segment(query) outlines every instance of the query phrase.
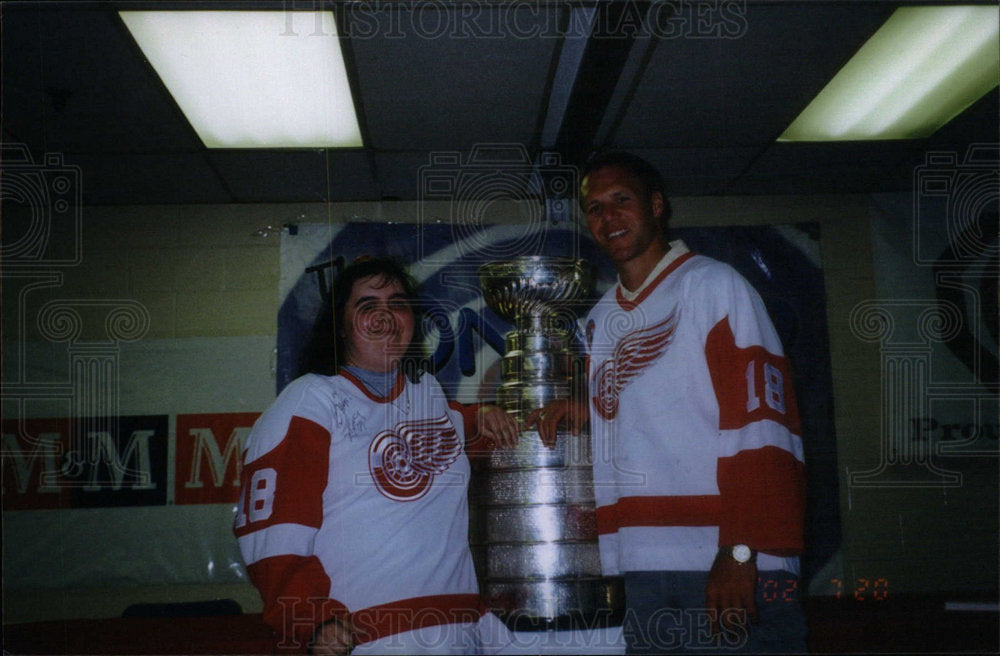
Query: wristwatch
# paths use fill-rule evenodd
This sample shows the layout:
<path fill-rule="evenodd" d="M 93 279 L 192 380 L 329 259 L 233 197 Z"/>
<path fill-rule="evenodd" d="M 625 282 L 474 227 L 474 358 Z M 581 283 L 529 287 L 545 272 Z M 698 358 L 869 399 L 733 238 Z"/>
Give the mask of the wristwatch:
<path fill-rule="evenodd" d="M 738 544 L 730 547 L 730 554 L 737 563 L 744 564 L 752 560 L 755 554 L 750 547 L 744 544 Z"/>

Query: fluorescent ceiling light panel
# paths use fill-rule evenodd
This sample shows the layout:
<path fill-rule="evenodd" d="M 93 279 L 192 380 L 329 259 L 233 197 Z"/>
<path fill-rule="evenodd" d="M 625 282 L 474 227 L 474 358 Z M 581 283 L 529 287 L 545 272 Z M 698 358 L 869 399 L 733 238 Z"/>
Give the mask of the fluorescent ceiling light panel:
<path fill-rule="evenodd" d="M 926 138 L 997 86 L 1000 75 L 1000 9 L 996 6 L 922 6 L 899 8 L 830 82 L 780 137 L 778 141 L 820 141 Z"/>
<path fill-rule="evenodd" d="M 358 147 L 363 145 L 332 12 L 246 11 L 122 11 L 119 15 L 207 148 Z"/>

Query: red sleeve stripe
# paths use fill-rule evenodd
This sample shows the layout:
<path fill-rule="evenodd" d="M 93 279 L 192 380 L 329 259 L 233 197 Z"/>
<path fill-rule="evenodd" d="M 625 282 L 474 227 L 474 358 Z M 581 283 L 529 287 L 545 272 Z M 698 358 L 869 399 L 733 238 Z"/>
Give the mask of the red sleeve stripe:
<path fill-rule="evenodd" d="M 446 594 L 406 599 L 370 607 L 351 613 L 350 617 L 354 630 L 354 644 L 359 645 L 403 632 L 447 624 L 476 623 L 487 610 L 477 594 Z"/>
<path fill-rule="evenodd" d="M 796 553 L 802 549 L 805 500 L 805 478 L 804 465 L 786 450 L 776 447 L 763 448 L 743 451 L 733 456 L 719 459 L 717 475 L 723 506 L 726 510 L 720 526 L 720 544 L 747 544 L 761 551 L 786 555 Z"/>
<path fill-rule="evenodd" d="M 473 444 L 479 437 L 478 432 L 477 413 L 479 409 L 484 404 L 464 404 L 454 401 L 449 401 L 448 405 L 451 410 L 461 415 L 463 422 L 463 427 L 467 445 Z"/>
<path fill-rule="evenodd" d="M 331 618 L 345 616 L 348 610 L 341 602 L 329 598 L 331 582 L 317 556 L 301 556 L 285 555 L 268 558 L 249 565 L 247 569 L 251 581 L 260 592 L 263 602 L 263 620 L 282 635 L 279 647 L 303 647 L 307 645 L 317 626 Z"/>
<path fill-rule="evenodd" d="M 237 537 L 271 526 L 282 524 L 298 524 L 318 529 L 322 522 L 323 508 L 322 496 L 328 482 L 329 450 L 331 438 L 329 430 L 310 420 L 294 415 L 289 423 L 286 435 L 277 447 L 245 466 L 241 473 L 241 497 L 235 533 Z"/>
<path fill-rule="evenodd" d="M 722 516 L 721 498 L 717 495 L 692 495 L 690 496 L 646 496 L 624 497 L 612 505 L 597 507 L 596 512 L 598 533 L 603 535 L 617 532 L 620 528 L 641 526 L 650 527 L 683 526 L 717 526 Z"/>
<path fill-rule="evenodd" d="M 737 347 L 728 317 L 724 317 L 710 330 L 706 340 L 705 353 L 719 409 L 719 430 L 738 429 L 752 422 L 769 419 L 781 424 L 797 435 L 801 434 L 797 404 L 791 372 L 786 358 L 772 353 L 758 345 L 743 348 Z"/>

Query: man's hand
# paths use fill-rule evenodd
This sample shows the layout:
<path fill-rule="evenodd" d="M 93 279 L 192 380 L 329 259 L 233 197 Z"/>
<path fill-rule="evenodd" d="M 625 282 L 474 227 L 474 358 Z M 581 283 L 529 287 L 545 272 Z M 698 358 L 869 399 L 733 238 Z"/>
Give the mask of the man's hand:
<path fill-rule="evenodd" d="M 532 411 L 525 421 L 525 428 L 536 427 L 542 442 L 545 446 L 551 449 L 555 447 L 558 425 L 564 421 L 572 434 L 579 435 L 588 419 L 588 406 L 584 403 L 569 399 L 563 399 L 554 401 L 543 407 Z"/>
<path fill-rule="evenodd" d="M 477 426 L 480 437 L 484 438 L 492 442 L 497 448 L 515 448 L 518 442 L 519 428 L 517 421 L 509 414 L 501 408 L 495 405 L 484 405 L 478 408 L 476 416 Z"/>
<path fill-rule="evenodd" d="M 706 608 L 716 610 L 716 621 L 713 625 L 713 631 L 718 632 L 720 627 L 730 629 L 736 624 L 737 618 L 732 615 L 732 609 L 746 612 L 747 619 L 754 624 L 757 620 L 757 609 L 755 599 L 755 591 L 757 576 L 757 567 L 754 559 L 744 563 L 739 563 L 730 554 L 728 548 L 722 548 L 716 557 L 709 574 L 706 592 Z"/>
<path fill-rule="evenodd" d="M 333 618 L 319 627 L 313 636 L 313 640 L 309 653 L 318 656 L 347 656 L 353 648 L 353 641 L 351 636 L 352 630 L 350 622 L 345 619 Z"/>

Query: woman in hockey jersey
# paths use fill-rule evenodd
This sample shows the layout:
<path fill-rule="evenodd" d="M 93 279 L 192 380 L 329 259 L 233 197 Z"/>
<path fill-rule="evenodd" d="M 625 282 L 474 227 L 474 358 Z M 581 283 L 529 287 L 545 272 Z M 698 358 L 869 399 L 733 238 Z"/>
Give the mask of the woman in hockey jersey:
<path fill-rule="evenodd" d="M 505 446 L 517 441 L 517 423 L 498 407 L 463 408 L 449 404 L 435 378 L 420 371 L 414 285 L 405 271 L 391 260 L 367 259 L 344 269 L 335 283 L 333 306 L 338 375 L 307 374 L 290 383 L 256 423 L 247 441 L 235 532 L 251 579 L 264 600 L 264 619 L 282 635 L 279 646 L 291 649 L 308 644 L 316 654 L 405 653 L 465 654 L 481 652 L 504 640 L 507 631 L 495 616 L 483 612 L 467 538 L 468 514 L 466 492 L 470 470 L 464 450 L 466 423 L 477 424 L 479 435 Z"/>

